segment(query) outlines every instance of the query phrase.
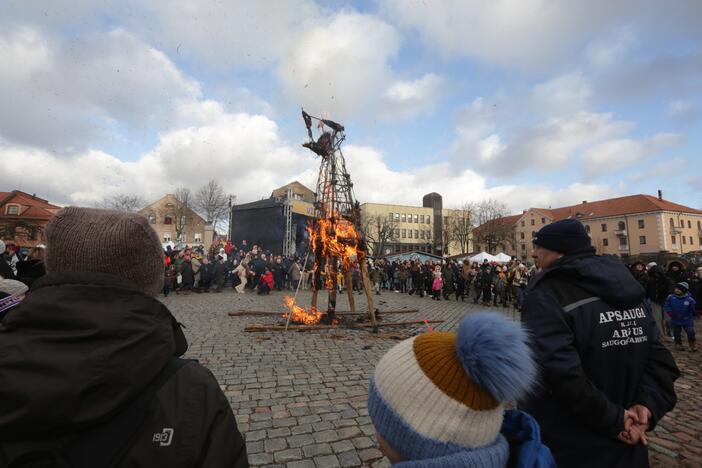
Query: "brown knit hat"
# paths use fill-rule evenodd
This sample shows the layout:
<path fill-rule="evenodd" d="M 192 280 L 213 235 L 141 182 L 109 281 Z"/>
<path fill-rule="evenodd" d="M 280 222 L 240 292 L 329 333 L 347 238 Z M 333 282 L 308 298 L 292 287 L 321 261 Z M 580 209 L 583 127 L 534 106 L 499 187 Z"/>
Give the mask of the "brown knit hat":
<path fill-rule="evenodd" d="M 74 207 L 66 207 L 57 213 L 49 223 L 46 230 L 47 241 L 46 266 L 49 273 L 55 273 L 67 271 L 90 271 L 116 275 L 132 281 L 147 294 L 155 296 L 163 286 L 163 251 L 157 235 L 145 217 L 137 214 L 98 209 Z"/>

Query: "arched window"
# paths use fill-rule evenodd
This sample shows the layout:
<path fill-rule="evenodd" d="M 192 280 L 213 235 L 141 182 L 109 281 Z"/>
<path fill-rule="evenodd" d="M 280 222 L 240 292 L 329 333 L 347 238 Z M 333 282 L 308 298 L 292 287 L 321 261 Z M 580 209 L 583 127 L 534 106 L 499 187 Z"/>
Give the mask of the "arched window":
<path fill-rule="evenodd" d="M 591 231 L 591 229 L 589 225 L 585 225 L 585 226 L 586 231 L 589 235 Z"/>
<path fill-rule="evenodd" d="M 622 221 L 621 220 L 618 224 L 618 230 L 625 230 L 625 223 Z"/>
<path fill-rule="evenodd" d="M 164 218 L 164 224 L 169 225 L 173 224 L 173 220 L 172 216 L 168 215 L 167 214 Z M 672 219 L 671 220 L 672 222 Z"/>
<path fill-rule="evenodd" d="M 148 216 L 148 220 L 150 224 L 155 224 L 156 222 L 156 216 L 153 214 L 149 214 Z"/>

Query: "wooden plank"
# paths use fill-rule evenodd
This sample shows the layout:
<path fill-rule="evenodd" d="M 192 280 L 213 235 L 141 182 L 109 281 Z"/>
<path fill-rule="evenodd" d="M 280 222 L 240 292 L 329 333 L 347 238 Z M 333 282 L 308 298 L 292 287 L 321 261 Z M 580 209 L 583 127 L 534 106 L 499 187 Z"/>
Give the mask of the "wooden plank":
<path fill-rule="evenodd" d="M 421 320 L 419 321 L 387 322 L 381 323 L 375 325 L 371 323 L 356 323 L 346 328 L 333 325 L 292 325 L 288 327 L 288 330 L 310 331 L 315 330 L 335 329 L 340 330 L 347 329 L 382 328 L 396 326 L 430 324 L 443 323 L 443 320 L 431 320 L 425 321 Z M 245 327 L 244 332 L 251 332 L 280 331 L 285 331 L 285 326 L 277 325 L 250 325 Z"/>
<path fill-rule="evenodd" d="M 277 312 L 265 311 L 238 311 L 234 312 L 229 312 L 228 315 L 233 317 L 246 316 L 282 316 L 288 313 L 285 311 Z M 377 311 L 381 316 L 387 314 L 401 314 L 418 313 L 419 309 L 402 309 L 400 310 Z M 366 311 L 359 311 L 355 312 L 347 311 L 337 311 L 336 315 L 346 316 L 347 315 L 365 315 L 369 313 Z"/>

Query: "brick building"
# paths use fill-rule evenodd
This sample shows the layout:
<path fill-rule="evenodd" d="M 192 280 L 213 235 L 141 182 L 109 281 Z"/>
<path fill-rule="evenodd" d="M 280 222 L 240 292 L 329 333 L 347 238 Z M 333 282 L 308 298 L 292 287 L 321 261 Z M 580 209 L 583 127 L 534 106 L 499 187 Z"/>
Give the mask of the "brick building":
<path fill-rule="evenodd" d="M 10 192 L 0 192 L 0 238 L 7 244 L 12 243 L 24 247 L 31 247 L 45 243 L 45 228 L 52 217 L 62 208 L 51 204 L 46 200 L 18 190 L 14 190 Z"/>

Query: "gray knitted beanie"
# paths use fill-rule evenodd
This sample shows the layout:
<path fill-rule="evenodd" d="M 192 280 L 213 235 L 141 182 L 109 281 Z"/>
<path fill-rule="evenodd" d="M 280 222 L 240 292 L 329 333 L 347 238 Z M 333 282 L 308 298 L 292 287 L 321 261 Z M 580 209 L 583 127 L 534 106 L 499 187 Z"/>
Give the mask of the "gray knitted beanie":
<path fill-rule="evenodd" d="M 52 273 L 71 271 L 89 271 L 116 275 L 134 282 L 141 290 L 154 297 L 163 287 L 163 251 L 157 235 L 145 217 L 137 214 L 89 208 L 67 207 L 57 213 L 49 223 L 46 230 L 47 241 L 46 260 L 47 272 Z"/>

